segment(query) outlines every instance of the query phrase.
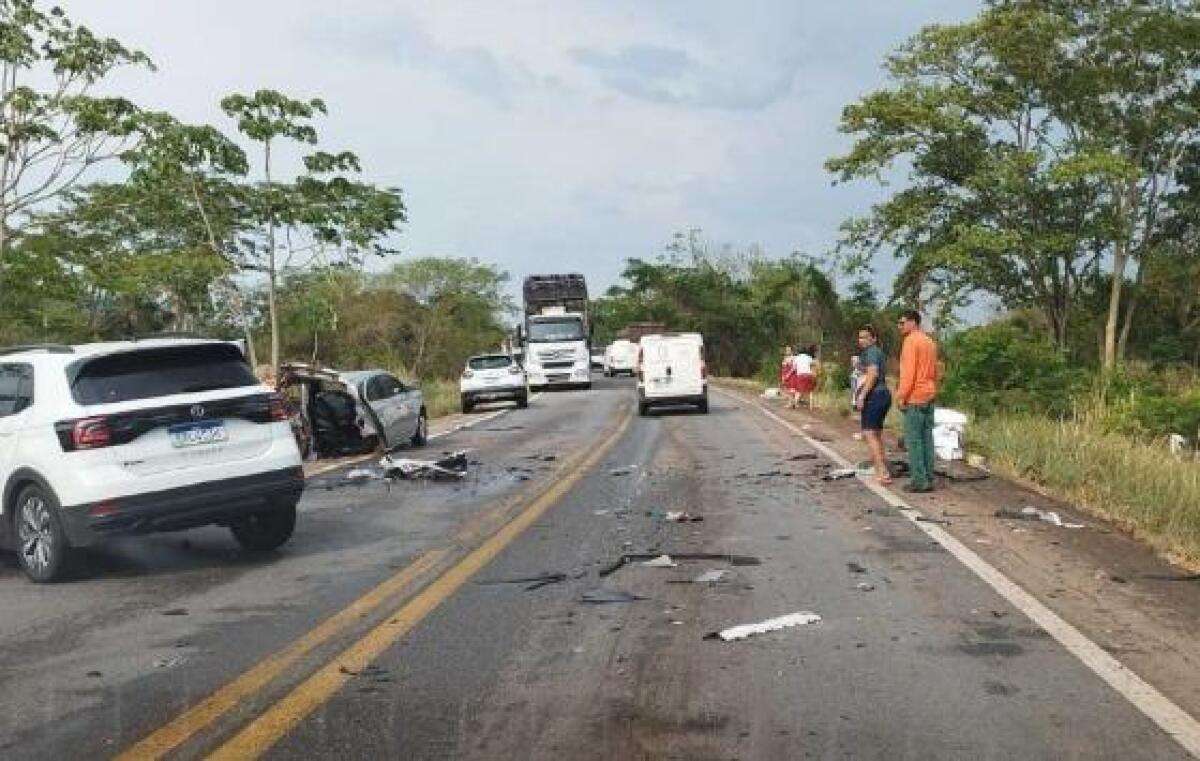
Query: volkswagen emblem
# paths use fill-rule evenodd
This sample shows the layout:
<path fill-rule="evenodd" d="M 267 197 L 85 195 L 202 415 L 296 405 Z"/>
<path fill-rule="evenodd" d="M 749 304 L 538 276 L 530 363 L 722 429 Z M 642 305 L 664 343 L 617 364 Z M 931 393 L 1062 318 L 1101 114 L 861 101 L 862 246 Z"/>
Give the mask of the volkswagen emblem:
<path fill-rule="evenodd" d="M 190 412 L 191 416 L 196 419 L 202 418 L 205 414 L 205 410 L 204 406 L 199 404 L 191 405 Z"/>

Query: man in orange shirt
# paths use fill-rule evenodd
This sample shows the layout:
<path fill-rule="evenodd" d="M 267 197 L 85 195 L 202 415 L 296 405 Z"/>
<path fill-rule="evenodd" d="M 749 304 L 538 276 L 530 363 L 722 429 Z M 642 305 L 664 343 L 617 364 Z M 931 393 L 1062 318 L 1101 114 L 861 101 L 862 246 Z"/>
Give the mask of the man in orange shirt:
<path fill-rule="evenodd" d="M 936 344 L 920 328 L 921 316 L 917 311 L 911 310 L 904 313 L 899 322 L 900 333 L 904 337 L 900 359 L 900 377 L 895 399 L 904 416 L 904 438 L 910 461 L 910 482 L 903 489 L 910 492 L 927 492 L 933 490 L 934 446 L 933 442 L 934 402 L 937 392 L 938 360 Z"/>

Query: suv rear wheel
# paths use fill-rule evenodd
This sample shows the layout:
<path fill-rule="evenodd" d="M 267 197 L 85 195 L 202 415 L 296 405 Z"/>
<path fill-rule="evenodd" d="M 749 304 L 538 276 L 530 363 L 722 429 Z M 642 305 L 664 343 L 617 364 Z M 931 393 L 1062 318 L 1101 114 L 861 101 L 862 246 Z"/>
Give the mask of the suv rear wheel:
<path fill-rule="evenodd" d="M 230 525 L 230 530 L 236 540 L 244 549 L 257 552 L 271 551 L 283 545 L 293 534 L 296 518 L 296 503 L 290 503 L 267 510 L 249 514 Z"/>
<path fill-rule="evenodd" d="M 62 579 L 68 568 L 71 549 L 57 516 L 58 506 L 53 498 L 40 486 L 31 485 L 24 488 L 19 494 L 13 516 L 19 562 L 30 579 L 40 583 L 53 582 Z"/>

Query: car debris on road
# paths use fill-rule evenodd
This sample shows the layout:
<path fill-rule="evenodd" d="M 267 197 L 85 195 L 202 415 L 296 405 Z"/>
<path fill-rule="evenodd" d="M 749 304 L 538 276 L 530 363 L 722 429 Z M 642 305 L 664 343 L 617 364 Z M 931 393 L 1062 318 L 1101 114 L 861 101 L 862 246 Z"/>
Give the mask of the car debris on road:
<path fill-rule="evenodd" d="M 465 477 L 468 467 L 467 450 L 459 450 L 432 461 L 407 458 L 394 458 L 390 455 L 386 455 L 379 461 L 384 470 L 384 477 L 391 479 L 412 479 L 416 478 L 447 479 L 460 479 Z"/>
<path fill-rule="evenodd" d="M 683 560 L 718 560 L 726 562 L 734 566 L 754 566 L 761 565 L 760 559 L 752 556 L 712 553 L 669 553 L 670 558 L 674 561 Z M 619 559 L 599 571 L 599 576 L 603 578 L 616 572 L 629 563 L 646 561 L 661 557 L 662 553 L 657 554 L 625 554 Z"/>
<path fill-rule="evenodd" d="M 625 603 L 649 599 L 648 598 L 630 593 L 623 590 L 600 587 L 595 589 L 585 591 L 580 598 L 582 602 L 595 604 L 618 603 Z"/>
<path fill-rule="evenodd" d="M 745 639 L 751 636 L 797 626 L 814 624 L 822 621 L 822 616 L 812 612 L 803 611 L 770 619 L 756 623 L 738 625 L 704 635 L 703 639 L 710 640 L 720 639 L 727 642 Z"/>

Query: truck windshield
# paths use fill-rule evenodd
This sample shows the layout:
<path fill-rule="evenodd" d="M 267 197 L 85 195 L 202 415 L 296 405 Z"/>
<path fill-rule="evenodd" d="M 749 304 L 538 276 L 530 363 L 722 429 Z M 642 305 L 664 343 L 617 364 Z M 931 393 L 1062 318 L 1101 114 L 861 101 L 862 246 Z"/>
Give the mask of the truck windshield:
<path fill-rule="evenodd" d="M 530 321 L 528 325 L 528 340 L 532 342 L 551 342 L 584 340 L 582 321 L 577 319 L 563 319 L 565 320 L 542 321 Z"/>

